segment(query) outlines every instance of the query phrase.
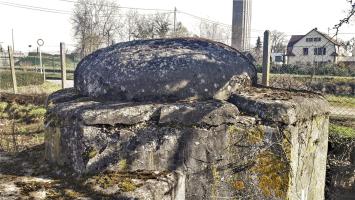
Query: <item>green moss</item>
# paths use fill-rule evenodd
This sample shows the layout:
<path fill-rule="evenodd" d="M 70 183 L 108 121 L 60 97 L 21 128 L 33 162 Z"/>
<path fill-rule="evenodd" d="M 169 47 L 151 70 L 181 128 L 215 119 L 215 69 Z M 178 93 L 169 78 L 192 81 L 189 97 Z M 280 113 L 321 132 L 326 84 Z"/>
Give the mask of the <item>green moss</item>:
<path fill-rule="evenodd" d="M 354 128 L 340 125 L 330 124 L 329 130 L 330 134 L 338 135 L 343 137 L 350 138 L 355 138 L 355 130 Z"/>
<path fill-rule="evenodd" d="M 250 143 L 255 144 L 262 142 L 264 138 L 264 128 L 262 126 L 258 126 L 254 128 L 247 132 L 247 138 Z"/>
<path fill-rule="evenodd" d="M 86 150 L 82 155 L 83 159 L 85 163 L 87 162 L 91 159 L 95 157 L 98 153 L 96 149 L 92 147 L 87 148 Z"/>
<path fill-rule="evenodd" d="M 123 171 L 127 169 L 127 160 L 125 159 L 121 160 L 120 160 L 118 164 L 118 170 Z"/>
<path fill-rule="evenodd" d="M 46 109 L 41 107 L 37 108 L 34 108 L 28 112 L 28 116 L 29 118 L 38 120 L 39 119 L 44 119 L 44 117 L 46 113 Z"/>
<path fill-rule="evenodd" d="M 264 196 L 269 197 L 275 196 L 282 199 L 285 199 L 287 194 L 289 179 L 289 164 L 282 160 L 279 156 L 275 155 L 272 151 L 266 151 L 262 153 L 257 156 L 257 163 L 255 167 L 254 165 L 253 171 L 257 173 L 259 184 L 258 182 L 258 186 L 261 190 Z"/>
<path fill-rule="evenodd" d="M 235 134 L 241 131 L 242 130 L 235 125 L 231 125 L 227 127 L 227 133 L 230 134 Z"/>
<path fill-rule="evenodd" d="M 88 153 L 88 157 L 91 159 L 94 158 L 97 154 L 98 152 L 96 150 L 92 150 Z"/>
<path fill-rule="evenodd" d="M 11 119 L 15 119 L 18 122 L 28 122 L 26 123 L 36 122 L 44 119 L 46 113 L 46 109 L 45 108 L 41 106 L 37 106 L 30 104 L 22 105 L 15 103 L 11 103 L 6 106 L 6 111 L 2 113 L 7 113 L 7 115 L 3 115 L 3 117 L 7 117 Z M 1 104 L 5 105 L 3 102 Z"/>
<path fill-rule="evenodd" d="M 107 172 L 93 177 L 94 181 L 93 184 L 95 185 L 99 185 L 101 188 L 106 189 L 117 185 L 123 192 L 128 192 L 136 190 L 137 188 L 141 186 L 142 185 L 135 184 L 132 179 L 134 178 L 133 173 L 131 178 L 131 174 L 127 173 L 113 172 Z"/>
<path fill-rule="evenodd" d="M 5 111 L 9 104 L 6 102 L 0 102 L 0 113 L 6 112 Z"/>
<path fill-rule="evenodd" d="M 139 187 L 134 183 L 133 182 L 133 181 L 127 178 L 125 179 L 117 185 L 123 190 L 123 191 L 128 192 L 136 190 Z"/>

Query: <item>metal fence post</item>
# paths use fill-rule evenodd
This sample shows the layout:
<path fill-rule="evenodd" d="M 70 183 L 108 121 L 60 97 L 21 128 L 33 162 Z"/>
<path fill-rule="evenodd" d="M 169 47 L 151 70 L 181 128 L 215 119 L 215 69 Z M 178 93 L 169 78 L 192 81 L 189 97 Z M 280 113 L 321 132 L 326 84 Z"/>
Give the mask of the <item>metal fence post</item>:
<path fill-rule="evenodd" d="M 13 86 L 13 90 L 16 95 L 18 92 L 17 87 L 17 83 L 15 71 L 14 62 L 13 54 L 13 50 L 11 46 L 8 46 L 9 61 L 11 70 L 12 78 Z"/>
<path fill-rule="evenodd" d="M 263 57 L 262 72 L 262 85 L 267 86 L 269 86 L 270 72 L 270 61 L 271 53 L 270 36 L 270 31 L 266 30 L 264 33 L 263 53 Z"/>
<path fill-rule="evenodd" d="M 65 43 L 61 42 L 60 45 L 60 50 L 61 66 L 61 74 L 62 82 L 62 86 L 63 90 L 65 88 L 66 76 L 66 62 L 65 47 Z"/>

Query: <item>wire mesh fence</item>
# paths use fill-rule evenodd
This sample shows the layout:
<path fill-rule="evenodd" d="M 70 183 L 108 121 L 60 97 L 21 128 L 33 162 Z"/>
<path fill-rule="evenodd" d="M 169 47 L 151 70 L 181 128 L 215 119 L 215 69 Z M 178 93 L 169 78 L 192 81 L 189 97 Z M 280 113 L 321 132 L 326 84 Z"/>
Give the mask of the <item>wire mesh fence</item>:
<path fill-rule="evenodd" d="M 61 66 L 60 45 L 58 44 L 58 51 L 49 50 L 49 48 L 43 48 L 39 51 L 38 49 L 30 50 L 27 52 L 13 52 L 14 66 L 16 76 L 17 86 L 20 88 L 19 93 L 30 93 L 32 88 L 43 86 L 40 90 L 41 93 L 49 93 L 57 87 L 45 88 L 49 86 L 42 84 L 47 83 L 52 83 L 57 85 L 60 90 L 61 70 Z M 13 84 L 8 50 L 4 50 L 0 52 L 0 91 L 5 92 L 12 92 Z M 65 55 L 66 59 L 66 79 L 69 80 L 69 86 L 72 86 L 73 74 L 76 67 L 80 59 L 79 55 L 68 50 Z"/>
<path fill-rule="evenodd" d="M 336 132 L 347 135 L 355 135 L 355 57 L 344 44 L 336 40 L 334 36 L 330 36 L 315 29 L 304 35 L 294 35 L 290 37 L 287 47 L 284 51 L 275 52 L 271 52 L 270 86 L 277 88 L 292 90 L 304 90 L 321 93 L 327 99 L 330 104 L 331 126 L 331 132 Z M 262 72 L 261 62 L 256 59 L 259 73 Z M 254 48 L 254 57 L 258 57 Z"/>

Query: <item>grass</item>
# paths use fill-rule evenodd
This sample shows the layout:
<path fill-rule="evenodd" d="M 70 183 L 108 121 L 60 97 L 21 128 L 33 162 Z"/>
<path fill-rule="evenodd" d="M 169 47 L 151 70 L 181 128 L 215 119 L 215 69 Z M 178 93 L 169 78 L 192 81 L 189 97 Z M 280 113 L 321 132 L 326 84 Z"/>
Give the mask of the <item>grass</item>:
<path fill-rule="evenodd" d="M 17 86 L 21 86 L 36 85 L 40 85 L 44 83 L 43 76 L 41 74 L 33 72 L 28 72 L 16 71 L 16 74 Z M 11 71 L 7 70 L 0 70 L 0 89 L 9 89 L 13 87 Z"/>
<path fill-rule="evenodd" d="M 46 112 L 46 110 L 43 105 L 38 106 L 31 104 L 20 104 L 13 102 L 0 102 L 0 150 L 9 151 L 17 151 L 25 149 L 31 146 L 40 144 L 44 142 L 44 119 Z"/>
<path fill-rule="evenodd" d="M 330 124 L 329 130 L 330 134 L 334 134 L 337 135 L 347 138 L 355 138 L 355 128 L 341 125 L 335 124 Z"/>
<path fill-rule="evenodd" d="M 46 66 L 46 68 L 54 68 L 60 69 L 61 64 L 60 57 L 59 55 L 56 55 L 42 54 L 42 61 L 44 66 Z M 39 56 L 35 55 L 31 55 L 33 56 L 28 56 L 18 59 L 20 60 L 15 63 L 15 66 L 39 66 Z M 66 58 L 66 65 L 68 69 L 73 69 L 75 65 L 76 67 L 77 62 L 76 62 L 71 58 L 68 55 Z M 52 67 L 47 67 L 50 66 Z"/>
<path fill-rule="evenodd" d="M 33 85 L 18 87 L 18 93 L 21 94 L 26 94 L 30 95 L 37 94 L 48 94 L 52 93 L 61 89 L 61 86 L 57 84 L 46 81 L 42 84 L 38 85 Z M 8 89 L 2 90 L 0 88 L 0 92 L 4 92 L 11 93 L 14 91 L 12 89 Z"/>
<path fill-rule="evenodd" d="M 354 96 L 338 95 L 327 95 L 326 98 L 332 106 L 336 106 L 350 108 L 355 108 L 355 98 Z"/>
<path fill-rule="evenodd" d="M 47 73 L 46 76 L 48 79 L 61 79 L 61 74 L 59 73 Z M 67 77 L 66 75 L 67 80 L 73 80 L 74 78 L 74 74 L 72 73 L 67 73 Z"/>

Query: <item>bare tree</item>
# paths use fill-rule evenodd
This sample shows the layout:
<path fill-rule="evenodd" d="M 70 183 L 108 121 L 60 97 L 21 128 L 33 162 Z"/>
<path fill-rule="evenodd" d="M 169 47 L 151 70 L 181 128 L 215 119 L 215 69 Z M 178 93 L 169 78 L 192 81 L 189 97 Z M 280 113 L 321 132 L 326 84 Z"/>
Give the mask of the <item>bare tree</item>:
<path fill-rule="evenodd" d="M 165 13 L 157 13 L 154 17 L 153 21 L 154 25 L 154 31 L 157 37 L 158 36 L 160 38 L 166 38 L 171 29 L 171 23 L 169 19 L 170 15 Z"/>
<path fill-rule="evenodd" d="M 176 32 L 174 34 L 175 37 L 189 37 L 190 35 L 189 31 L 188 30 L 182 23 L 183 22 L 178 22 L 176 25 Z"/>
<path fill-rule="evenodd" d="M 212 40 L 228 44 L 230 43 L 231 32 L 231 28 L 226 27 L 221 25 L 217 23 L 213 23 L 205 21 L 201 21 L 200 28 L 200 37 L 206 38 Z"/>
<path fill-rule="evenodd" d="M 153 18 L 149 16 L 144 15 L 140 15 L 135 23 L 136 29 L 133 33 L 133 36 L 137 39 L 150 39 L 155 38 L 154 28 L 155 30 Z"/>
<path fill-rule="evenodd" d="M 139 18 L 139 15 L 137 11 L 135 10 L 130 10 L 126 13 L 125 18 L 125 32 L 127 36 L 128 41 L 131 41 L 132 37 L 133 39 L 137 31 L 137 26 Z"/>
<path fill-rule="evenodd" d="M 285 48 L 286 48 L 286 44 L 287 40 L 286 39 L 286 35 L 282 32 L 276 31 L 278 30 L 273 30 L 271 33 L 271 51 L 275 53 L 280 53 L 284 52 Z"/>
<path fill-rule="evenodd" d="M 340 28 L 345 24 L 349 24 L 351 19 L 352 19 L 355 14 L 355 2 L 352 0 L 346 0 L 349 4 L 350 6 L 350 10 L 349 8 L 348 13 L 346 17 L 340 20 L 338 24 L 334 25 L 334 29 L 336 30 L 336 34 L 334 35 L 337 35 L 339 31 Z"/>
<path fill-rule="evenodd" d="M 75 4 L 74 13 L 71 19 L 74 31 L 74 36 L 77 41 L 77 47 L 81 56 L 87 55 L 101 47 L 111 45 L 118 34 L 119 35 L 122 26 L 120 22 L 119 14 L 119 10 L 118 6 L 116 2 L 112 0 L 80 0 Z"/>
<path fill-rule="evenodd" d="M 135 39 L 143 39 L 164 38 L 168 37 L 173 34 L 171 34 L 172 28 L 171 26 L 172 24 L 170 20 L 170 15 L 165 13 L 157 13 L 153 15 L 133 15 L 131 12 L 131 15 L 126 17 L 131 19 L 131 23 L 135 24 L 131 26 L 132 30 L 130 31 Z"/>

